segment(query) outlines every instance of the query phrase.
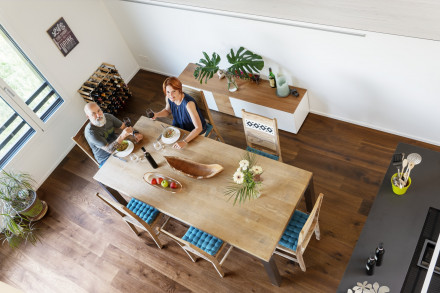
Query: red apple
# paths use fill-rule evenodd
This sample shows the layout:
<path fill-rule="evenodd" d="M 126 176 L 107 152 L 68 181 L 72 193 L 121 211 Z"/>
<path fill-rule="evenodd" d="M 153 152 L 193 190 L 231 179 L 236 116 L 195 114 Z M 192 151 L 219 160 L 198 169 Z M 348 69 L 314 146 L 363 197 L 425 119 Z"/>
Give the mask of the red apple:
<path fill-rule="evenodd" d="M 171 182 L 170 186 L 172 189 L 176 189 L 178 187 L 176 183 L 177 182 Z"/>
<path fill-rule="evenodd" d="M 157 182 L 156 178 L 153 178 L 151 182 L 152 185 L 156 185 L 157 183 Z"/>

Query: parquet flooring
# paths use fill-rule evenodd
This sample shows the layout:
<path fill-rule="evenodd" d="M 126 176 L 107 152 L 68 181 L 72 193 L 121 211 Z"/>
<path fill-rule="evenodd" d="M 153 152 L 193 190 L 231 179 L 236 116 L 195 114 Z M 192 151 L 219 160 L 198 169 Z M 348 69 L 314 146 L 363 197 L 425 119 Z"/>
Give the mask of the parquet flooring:
<path fill-rule="evenodd" d="M 38 224 L 42 240 L 37 246 L 28 245 L 12 251 L 6 244 L 0 246 L 0 280 L 28 292 L 238 292 L 335 292 L 364 223 L 395 148 L 398 142 L 406 142 L 440 151 L 439 147 L 312 114 L 309 114 L 298 135 L 280 131 L 282 154 L 284 162 L 314 172 L 315 192 L 325 194 L 320 216 L 321 240 L 312 239 L 305 253 L 306 273 L 302 272 L 297 264 L 276 256 L 276 261 L 283 279 L 281 287 L 271 285 L 260 261 L 238 249 L 234 249 L 224 264 L 225 279 L 220 279 L 211 264 L 202 260 L 192 263 L 177 244 L 160 235 L 167 245 L 160 251 L 151 239 L 144 233 L 137 238 L 115 212 L 93 195 L 97 192 L 103 192 L 92 178 L 98 168 L 78 147 L 74 147 L 38 191 L 40 197 L 48 202 L 50 207 L 47 216 Z M 164 106 L 162 87 L 163 76 L 141 70 L 129 84 L 134 94 L 125 111 L 117 115 L 121 117 L 129 116 L 135 122 L 149 106 L 157 112 Z M 212 111 L 215 122 L 226 142 L 240 148 L 246 148 L 241 119 Z"/>

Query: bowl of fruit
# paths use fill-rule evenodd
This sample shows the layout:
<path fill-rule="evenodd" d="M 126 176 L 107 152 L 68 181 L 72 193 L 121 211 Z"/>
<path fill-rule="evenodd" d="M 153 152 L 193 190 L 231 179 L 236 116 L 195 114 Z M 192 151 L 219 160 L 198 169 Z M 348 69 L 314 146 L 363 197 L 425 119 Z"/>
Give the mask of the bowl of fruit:
<path fill-rule="evenodd" d="M 143 179 L 150 185 L 158 189 L 169 192 L 174 193 L 180 192 L 182 189 L 182 184 L 178 181 L 170 177 L 163 175 L 159 173 L 151 172 L 149 172 L 144 174 Z"/>

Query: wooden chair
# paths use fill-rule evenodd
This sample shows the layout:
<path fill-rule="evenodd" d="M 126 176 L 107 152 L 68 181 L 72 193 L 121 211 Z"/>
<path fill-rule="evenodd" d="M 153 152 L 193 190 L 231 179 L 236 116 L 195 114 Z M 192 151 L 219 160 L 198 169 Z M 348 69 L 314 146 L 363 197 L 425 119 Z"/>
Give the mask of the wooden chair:
<path fill-rule="evenodd" d="M 136 199 L 132 198 L 129 203 L 125 206 L 119 203 L 104 197 L 98 193 L 95 194 L 107 204 L 120 215 L 121 215 L 123 219 L 138 237 L 140 233 L 137 228 L 147 231 L 158 247 L 161 249 L 163 246 L 158 238 L 159 232 L 158 225 L 155 232 L 153 226 L 156 226 L 161 214 L 158 210 Z"/>
<path fill-rule="evenodd" d="M 89 122 L 89 120 L 88 119 L 73 138 L 72 136 L 72 139 L 96 164 L 98 167 L 99 165 L 99 164 L 95 158 L 92 150 L 85 137 L 85 136 L 84 132 L 85 128 Z"/>
<path fill-rule="evenodd" d="M 223 278 L 224 274 L 223 270 L 221 266 L 233 248 L 232 244 L 224 254 L 220 261 L 218 260 L 221 253 L 227 244 L 223 241 L 215 237 L 192 226 L 186 231 L 185 235 L 181 238 L 164 229 L 170 218 L 168 218 L 160 229 L 160 232 L 168 236 L 178 244 L 185 252 L 194 263 L 198 259 L 193 257 L 190 253 L 202 258 L 212 263 L 219 275 Z"/>
<path fill-rule="evenodd" d="M 281 162 L 282 159 L 276 118 L 272 119 L 256 114 L 255 114 L 242 110 L 242 118 L 245 134 L 247 145 L 247 150 L 249 151 Z"/>
<path fill-rule="evenodd" d="M 293 215 L 280 240 L 274 252 L 275 253 L 295 262 L 299 263 L 301 270 L 305 272 L 306 268 L 305 263 L 303 258 L 303 254 L 314 232 L 317 240 L 320 240 L 320 234 L 318 218 L 324 194 L 321 193 L 318 198 L 311 213 L 308 215 L 300 211 L 296 210 Z"/>
<path fill-rule="evenodd" d="M 183 92 L 189 95 L 194 98 L 207 123 L 207 127 L 208 127 L 205 133 L 205 137 L 209 137 L 214 133 L 216 137 L 215 138 L 215 139 L 224 143 L 224 139 L 223 139 L 214 123 L 214 121 L 209 110 L 203 91 L 197 90 L 187 87 L 183 86 Z"/>

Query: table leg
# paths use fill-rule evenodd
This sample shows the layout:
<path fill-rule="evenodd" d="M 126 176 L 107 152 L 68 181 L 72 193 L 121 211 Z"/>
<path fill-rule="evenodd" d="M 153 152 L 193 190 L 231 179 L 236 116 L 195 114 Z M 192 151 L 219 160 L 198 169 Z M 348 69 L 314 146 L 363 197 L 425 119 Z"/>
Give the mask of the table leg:
<path fill-rule="evenodd" d="M 273 255 L 269 261 L 270 262 L 263 261 L 262 259 L 262 262 L 272 284 L 278 286 L 278 288 L 281 284 L 281 277 L 280 275 L 274 259 L 273 257 Z"/>
<path fill-rule="evenodd" d="M 122 197 L 120 193 L 113 189 L 101 183 L 102 182 L 97 181 L 100 186 L 117 202 L 125 206 L 129 203 Z"/>
<path fill-rule="evenodd" d="M 314 190 L 313 175 L 310 180 L 309 184 L 305 192 L 305 196 L 306 208 L 307 212 L 311 212 L 313 209 L 315 201 L 315 194 Z"/>

